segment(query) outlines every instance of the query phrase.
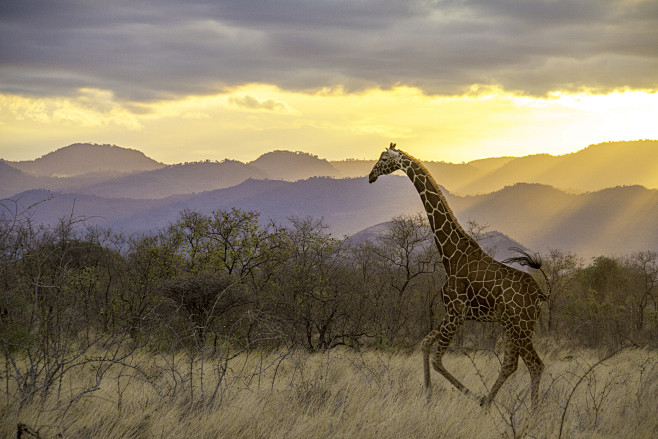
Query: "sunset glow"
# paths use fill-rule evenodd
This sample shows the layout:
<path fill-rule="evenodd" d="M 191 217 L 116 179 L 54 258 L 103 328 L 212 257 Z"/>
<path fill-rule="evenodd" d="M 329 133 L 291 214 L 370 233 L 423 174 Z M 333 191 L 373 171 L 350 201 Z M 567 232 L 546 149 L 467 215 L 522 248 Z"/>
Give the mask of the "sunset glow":
<path fill-rule="evenodd" d="M 188 3 L 169 0 L 157 4 L 159 12 L 148 4 L 121 4 L 103 9 L 94 2 L 85 3 L 69 0 L 56 7 L 48 2 L 1 8 L 0 29 L 12 39 L 3 41 L 0 74 L 0 159 L 28 160 L 75 142 L 108 143 L 137 149 L 164 163 L 228 158 L 247 161 L 274 149 L 301 150 L 329 159 L 373 158 L 392 140 L 425 160 L 459 162 L 486 157 L 540 153 L 565 154 L 604 141 L 658 138 L 658 96 L 655 9 L 648 1 L 590 2 L 493 2 L 390 2 L 383 0 L 356 2 L 265 2 L 257 9 L 249 2 L 224 1 L 187 7 Z"/>
<path fill-rule="evenodd" d="M 230 93 L 191 97 L 143 104 L 134 109 L 116 100 L 110 91 L 84 89 L 75 97 L 53 97 L 33 98 L 6 94 L 1 97 L 2 157 L 11 160 L 33 159 L 53 149 L 80 141 L 116 144 L 141 150 L 153 158 L 168 163 L 209 159 L 216 160 L 227 158 L 248 161 L 267 151 L 275 149 L 303 150 L 328 159 L 374 158 L 388 141 L 395 141 L 427 160 L 459 162 L 485 157 L 537 153 L 561 154 L 575 151 L 593 143 L 642 138 L 658 138 L 658 94 L 645 91 L 614 92 L 606 95 L 556 92 L 542 98 L 523 96 L 495 88 L 480 90 L 475 86 L 467 94 L 445 97 L 427 96 L 418 88 L 400 87 L 389 90 L 376 89 L 360 93 L 349 93 L 339 90 L 325 90 L 315 93 L 288 92 L 266 84 L 251 84 L 234 88 Z"/>

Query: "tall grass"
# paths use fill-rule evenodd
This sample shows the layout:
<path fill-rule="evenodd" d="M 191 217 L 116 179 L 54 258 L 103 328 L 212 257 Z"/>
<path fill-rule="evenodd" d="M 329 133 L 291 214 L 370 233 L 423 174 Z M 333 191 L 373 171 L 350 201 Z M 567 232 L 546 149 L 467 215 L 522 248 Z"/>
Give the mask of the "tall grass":
<path fill-rule="evenodd" d="M 476 402 L 453 389 L 437 374 L 433 373 L 434 395 L 428 404 L 423 393 L 421 353 L 336 350 L 313 354 L 300 351 L 256 352 L 244 353 L 233 358 L 192 359 L 181 354 L 169 357 L 142 353 L 131 358 L 132 366 L 118 365 L 105 375 L 98 390 L 76 398 L 87 383 L 97 379 L 93 366 L 81 368 L 67 375 L 56 392 L 21 407 L 12 396 L 16 389 L 6 389 L 7 397 L 0 409 L 0 437 L 15 437 L 17 423 L 25 423 L 46 439 L 60 434 L 65 438 L 294 438 L 351 437 L 362 438 L 439 437 L 462 438 L 529 437 L 545 438 L 658 437 L 658 351 L 638 349 L 624 350 L 599 363 L 607 354 L 592 350 L 572 350 L 543 346 L 542 350 L 546 368 L 541 387 L 542 399 L 536 414 L 530 409 L 529 376 L 523 363 L 502 389 L 491 408 L 484 410 Z M 495 380 L 500 367 L 499 357 L 492 351 L 463 352 L 451 351 L 444 358 L 445 367 L 477 394 L 484 395 Z"/>

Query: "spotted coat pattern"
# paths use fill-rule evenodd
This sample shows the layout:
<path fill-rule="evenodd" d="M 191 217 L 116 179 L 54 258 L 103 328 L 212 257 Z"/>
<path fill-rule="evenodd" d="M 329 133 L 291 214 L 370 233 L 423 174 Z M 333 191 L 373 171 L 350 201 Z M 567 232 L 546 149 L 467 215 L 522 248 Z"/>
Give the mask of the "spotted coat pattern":
<path fill-rule="evenodd" d="M 370 174 L 369 179 L 371 184 L 381 175 L 386 175 L 398 170 L 405 172 L 416 187 L 427 213 L 447 276 L 441 292 L 446 314 L 441 323 L 424 338 L 422 344 L 425 388 L 428 399 L 431 393 L 430 364 L 437 371 L 458 389 L 466 394 L 472 394 L 463 384 L 443 367 L 442 358 L 459 326 L 466 320 L 486 322 L 500 322 L 505 334 L 505 356 L 499 375 L 489 394 L 479 400 L 482 406 L 489 406 L 505 381 L 517 368 L 519 356 L 523 359 L 529 371 L 531 379 L 531 395 L 533 407 L 538 405 L 540 379 L 544 366 L 533 346 L 532 337 L 542 301 L 545 297 L 539 286 L 529 274 L 500 263 L 485 253 L 476 241 L 462 229 L 434 179 L 420 162 L 391 144 L 382 154 Z M 436 342 L 437 348 L 431 357 L 431 348 Z"/>

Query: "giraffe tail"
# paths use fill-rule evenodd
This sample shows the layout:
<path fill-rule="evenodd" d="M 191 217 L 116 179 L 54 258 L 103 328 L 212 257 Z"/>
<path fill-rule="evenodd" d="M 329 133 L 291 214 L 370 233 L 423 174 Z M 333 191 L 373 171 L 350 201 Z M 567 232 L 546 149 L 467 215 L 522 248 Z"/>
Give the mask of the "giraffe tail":
<path fill-rule="evenodd" d="M 505 264 L 517 263 L 522 266 L 527 266 L 531 268 L 539 270 L 542 274 L 546 282 L 546 285 L 548 289 L 548 295 L 542 292 L 540 293 L 542 300 L 547 301 L 551 294 L 552 294 L 551 287 L 547 274 L 542 268 L 543 262 L 539 253 L 530 254 L 529 252 L 517 247 L 510 247 L 509 250 L 519 253 L 519 256 L 508 258 L 502 261 Z"/>

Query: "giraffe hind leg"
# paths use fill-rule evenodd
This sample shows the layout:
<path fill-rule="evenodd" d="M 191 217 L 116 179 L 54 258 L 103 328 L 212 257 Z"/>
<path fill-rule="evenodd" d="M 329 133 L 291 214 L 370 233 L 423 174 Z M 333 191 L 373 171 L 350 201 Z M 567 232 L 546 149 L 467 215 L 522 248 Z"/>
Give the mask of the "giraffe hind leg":
<path fill-rule="evenodd" d="M 498 377 L 489 394 L 481 399 L 480 404 L 484 407 L 489 407 L 500 389 L 507 379 L 517 370 L 519 355 L 519 347 L 508 338 L 505 345 L 505 353 L 503 363 Z"/>
<path fill-rule="evenodd" d="M 431 379 L 430 372 L 430 351 L 432 342 L 427 341 L 429 336 L 429 333 L 423 341 L 422 349 L 423 353 L 424 382 L 425 393 L 428 403 L 432 393 Z"/>
<path fill-rule="evenodd" d="M 537 410 L 539 403 L 539 392 L 541 376 L 544 369 L 544 364 L 535 350 L 531 340 L 527 340 L 525 344 L 520 349 L 520 354 L 529 371 L 531 379 L 531 397 L 533 410 Z"/>

